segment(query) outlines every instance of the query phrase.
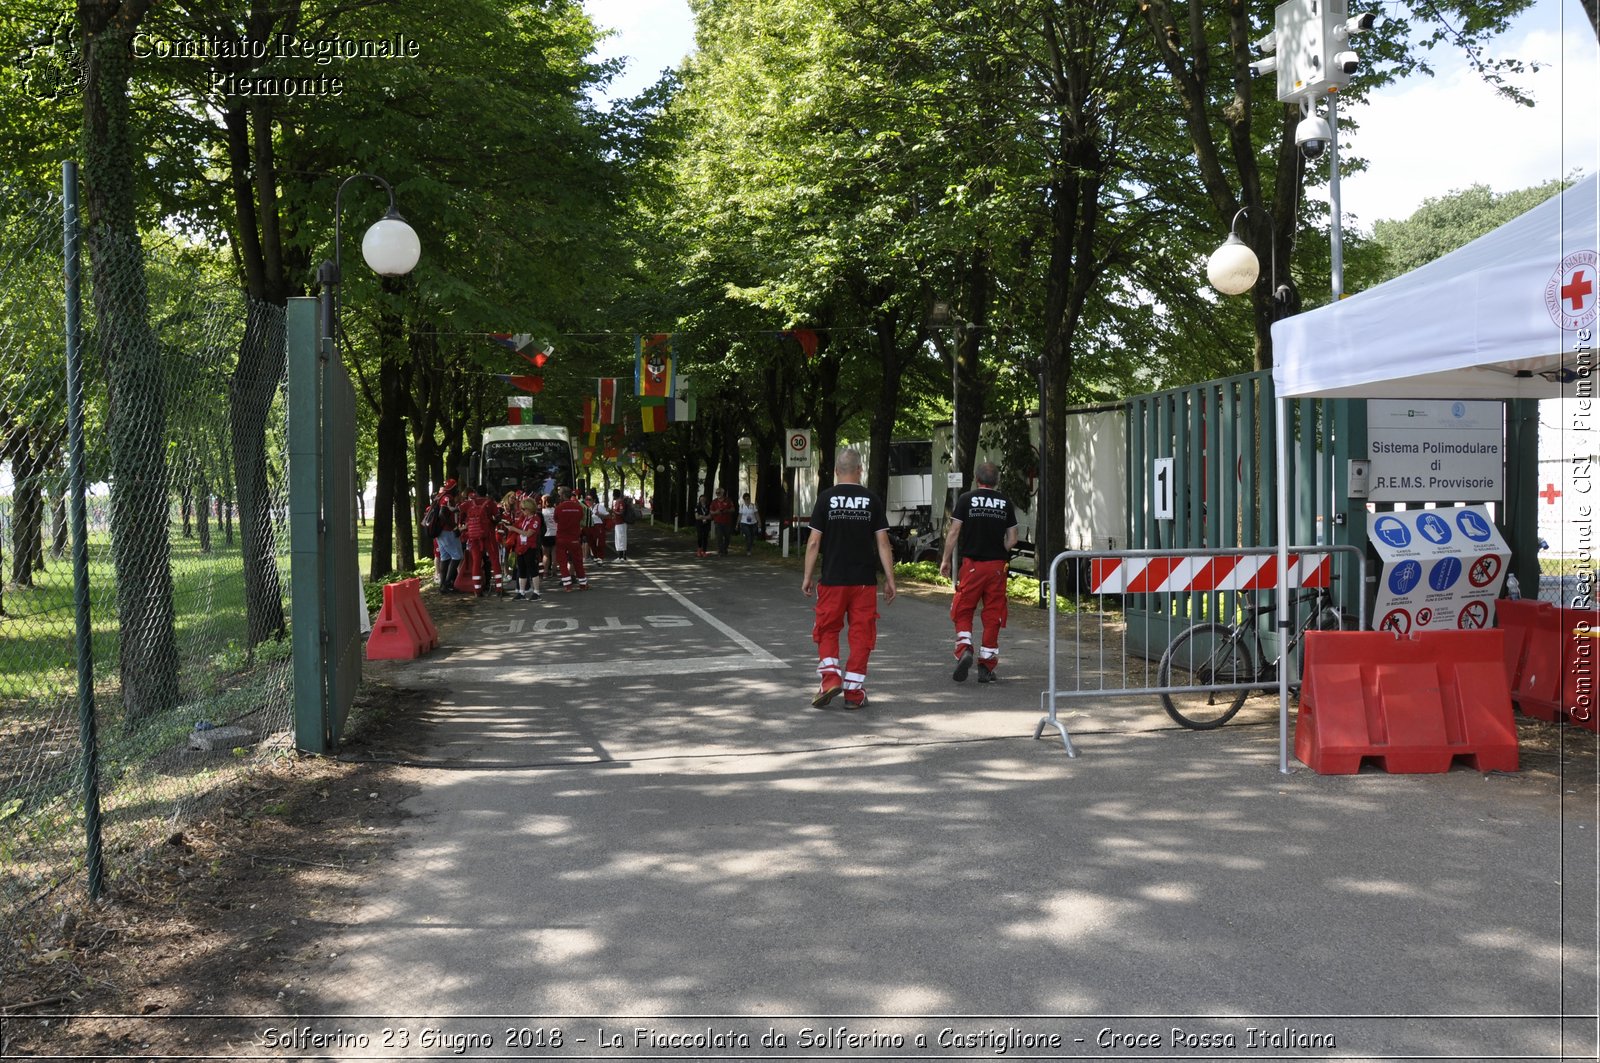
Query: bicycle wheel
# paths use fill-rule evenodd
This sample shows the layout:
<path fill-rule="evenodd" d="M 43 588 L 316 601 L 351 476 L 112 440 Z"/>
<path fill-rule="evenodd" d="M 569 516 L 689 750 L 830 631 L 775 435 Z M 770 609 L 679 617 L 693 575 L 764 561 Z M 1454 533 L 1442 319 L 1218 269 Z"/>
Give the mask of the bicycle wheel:
<path fill-rule="evenodd" d="M 1158 686 L 1193 686 L 1194 690 L 1181 690 L 1160 695 L 1165 711 L 1178 723 L 1187 728 L 1201 730 L 1219 728 L 1238 712 L 1250 692 L 1246 689 L 1220 691 L 1207 689 L 1211 686 L 1254 682 L 1256 675 L 1253 657 L 1243 638 L 1237 637 L 1233 628 L 1220 623 L 1201 623 L 1182 631 L 1167 648 L 1158 667 Z"/>

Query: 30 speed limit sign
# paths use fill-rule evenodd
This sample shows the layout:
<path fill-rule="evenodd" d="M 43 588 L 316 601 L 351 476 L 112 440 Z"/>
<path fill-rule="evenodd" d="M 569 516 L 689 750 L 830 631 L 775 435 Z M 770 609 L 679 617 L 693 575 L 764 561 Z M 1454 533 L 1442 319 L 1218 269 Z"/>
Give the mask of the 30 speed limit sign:
<path fill-rule="evenodd" d="M 786 431 L 786 468 L 802 468 L 809 467 L 811 463 L 811 433 L 810 429 L 792 428 Z"/>

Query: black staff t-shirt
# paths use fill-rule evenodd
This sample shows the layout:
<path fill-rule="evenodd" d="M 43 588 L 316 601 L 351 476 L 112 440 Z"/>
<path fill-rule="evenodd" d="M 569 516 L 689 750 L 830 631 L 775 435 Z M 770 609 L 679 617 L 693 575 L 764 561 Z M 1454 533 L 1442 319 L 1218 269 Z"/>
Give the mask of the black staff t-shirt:
<path fill-rule="evenodd" d="M 864 486 L 853 484 L 837 484 L 820 493 L 810 519 L 809 527 L 823 534 L 820 584 L 834 586 L 876 585 L 879 565 L 876 533 L 889 528 L 884 502 Z"/>
<path fill-rule="evenodd" d="M 1005 542 L 1008 531 L 1018 525 L 1013 505 L 1005 496 L 994 490 L 981 487 L 960 496 L 953 514 L 955 519 L 960 521 L 959 546 L 962 557 L 978 561 L 1006 560 L 1010 554 Z"/>

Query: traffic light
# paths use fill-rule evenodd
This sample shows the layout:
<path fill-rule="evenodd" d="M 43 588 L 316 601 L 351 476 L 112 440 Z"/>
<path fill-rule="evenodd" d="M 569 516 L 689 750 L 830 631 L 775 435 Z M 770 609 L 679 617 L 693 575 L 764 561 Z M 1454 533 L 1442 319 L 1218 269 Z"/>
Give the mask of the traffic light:
<path fill-rule="evenodd" d="M 1308 102 L 1346 87 L 1359 66 L 1359 55 L 1348 47 L 1352 35 L 1374 28 L 1377 14 L 1370 12 L 1349 15 L 1348 0 L 1289 0 L 1275 8 L 1274 30 L 1253 44 L 1268 57 L 1249 64 L 1256 75 L 1276 72 L 1279 102 Z"/>

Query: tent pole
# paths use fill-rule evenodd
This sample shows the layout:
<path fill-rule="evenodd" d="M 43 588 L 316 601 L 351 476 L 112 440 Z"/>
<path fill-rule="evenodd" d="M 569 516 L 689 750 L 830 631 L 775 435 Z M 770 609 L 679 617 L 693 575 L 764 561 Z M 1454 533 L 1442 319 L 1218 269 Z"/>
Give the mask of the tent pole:
<path fill-rule="evenodd" d="M 1288 421 L 1290 410 L 1289 402 L 1278 393 L 1275 382 L 1274 395 L 1277 406 L 1275 433 L 1276 450 L 1277 560 L 1277 609 L 1276 618 L 1278 631 L 1279 757 L 1280 774 L 1289 774 L 1288 757 L 1288 691 L 1286 677 L 1288 662 L 1287 646 L 1291 627 L 1289 612 L 1288 565 L 1289 508 Z"/>

